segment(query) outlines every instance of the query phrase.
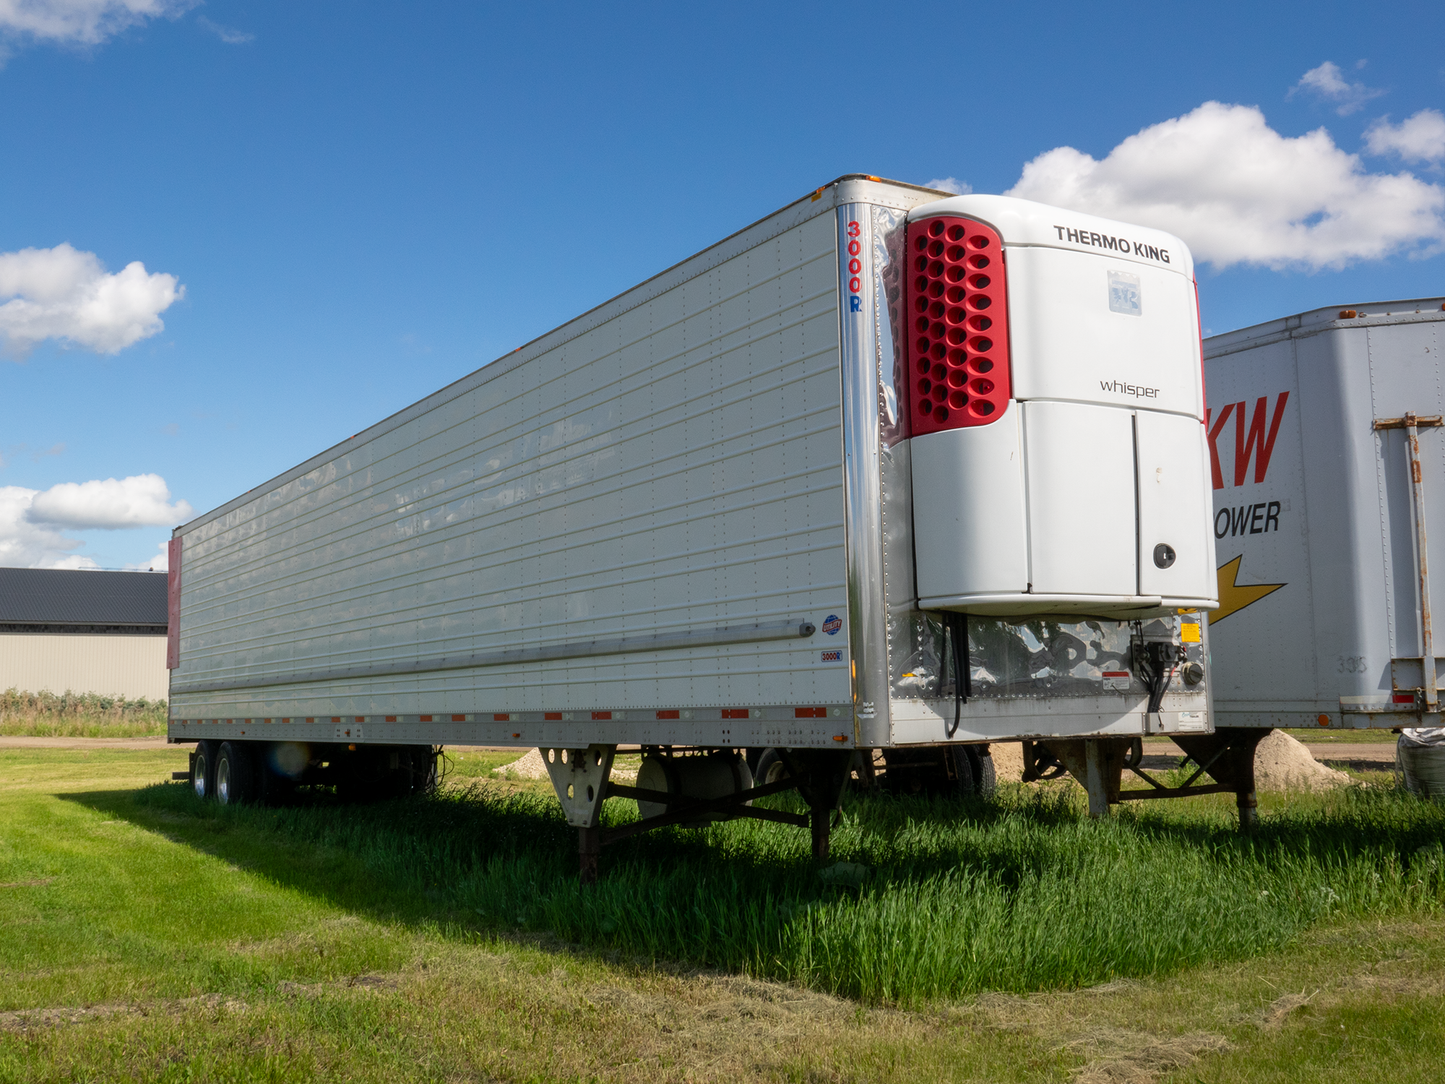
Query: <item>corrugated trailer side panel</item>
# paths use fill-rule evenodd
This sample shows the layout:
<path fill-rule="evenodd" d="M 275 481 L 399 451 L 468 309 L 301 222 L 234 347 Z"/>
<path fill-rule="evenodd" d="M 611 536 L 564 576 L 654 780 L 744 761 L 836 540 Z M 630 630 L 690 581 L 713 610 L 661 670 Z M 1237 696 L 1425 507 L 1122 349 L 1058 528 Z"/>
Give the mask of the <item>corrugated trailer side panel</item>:
<path fill-rule="evenodd" d="M 183 533 L 180 664 L 173 677 L 174 718 L 254 720 L 252 737 L 333 738 L 330 712 L 381 728 L 394 715 L 398 742 L 421 714 L 464 717 L 451 741 L 483 736 L 474 724 L 540 722 L 544 714 L 643 713 L 697 711 L 687 727 L 694 741 L 725 743 L 743 736 L 713 709 L 740 701 L 775 736 L 794 706 L 829 706 L 840 720 L 787 725 L 791 742 L 827 741 L 840 724 L 852 736 L 847 631 L 826 621 L 846 612 L 835 218 L 825 203 L 812 216 L 760 237 L 725 260 L 689 260 L 665 291 L 639 289 L 604 307 L 606 319 L 577 321 L 541 341 L 520 364 L 498 363 L 188 528 Z M 545 740 L 536 728 L 518 740 L 535 744 Z M 625 740 L 640 740 L 634 715 Z M 439 670 L 467 659 L 484 665 Z"/>

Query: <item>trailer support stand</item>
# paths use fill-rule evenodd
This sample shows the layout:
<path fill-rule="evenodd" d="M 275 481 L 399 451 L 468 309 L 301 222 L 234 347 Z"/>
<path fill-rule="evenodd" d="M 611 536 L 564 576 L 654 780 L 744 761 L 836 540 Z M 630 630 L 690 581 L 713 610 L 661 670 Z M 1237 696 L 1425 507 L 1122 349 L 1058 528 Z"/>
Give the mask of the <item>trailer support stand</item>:
<path fill-rule="evenodd" d="M 1121 776 L 1131 741 L 1127 738 L 1098 738 L 1050 740 L 1046 743 L 1036 743 L 1056 758 L 1086 791 L 1089 803 L 1089 817 L 1099 819 L 1108 816 L 1110 805 L 1120 801 Z M 1035 768 L 1034 777 L 1040 778 Z"/>
<path fill-rule="evenodd" d="M 584 749 L 540 749 L 541 753 L 558 798 L 567 817 L 568 824 L 579 828 L 579 859 L 580 877 L 583 884 L 596 883 L 601 844 L 600 811 L 607 792 L 608 781 L 616 750 L 616 745 L 592 745 Z"/>
<path fill-rule="evenodd" d="M 1218 782 L 1217 790 L 1235 792 L 1241 832 L 1249 832 L 1257 823 L 1257 797 L 1255 789 L 1254 762 L 1257 745 L 1272 731 L 1268 728 L 1219 727 L 1213 734 L 1195 735 L 1174 735 L 1173 739 L 1200 767 L 1186 783 L 1185 788 L 1202 792 L 1202 788 L 1190 788 L 1192 781 L 1206 772 Z"/>
<path fill-rule="evenodd" d="M 819 754 L 811 758 L 808 790 L 805 795 L 810 804 L 810 821 L 813 857 L 819 861 L 829 857 L 830 845 L 831 819 L 834 812 L 839 806 L 842 792 L 847 776 L 847 765 L 851 760 L 851 754 L 844 758 L 840 770 L 839 757 Z"/>
<path fill-rule="evenodd" d="M 1085 785 L 1088 797 L 1089 815 L 1091 819 L 1106 818 L 1109 814 L 1109 795 L 1106 780 L 1105 750 L 1100 740 L 1086 740 L 1084 744 L 1085 774 Z"/>
<path fill-rule="evenodd" d="M 1266 730 L 1253 737 L 1236 735 L 1233 761 L 1234 779 L 1240 830 L 1243 834 L 1251 832 L 1257 824 L 1258 817 L 1257 812 L 1258 804 L 1254 771 L 1254 762 L 1257 745 L 1270 731 Z"/>
<path fill-rule="evenodd" d="M 820 860 L 828 858 L 830 847 L 831 816 L 840 805 L 842 792 L 848 777 L 853 755 L 851 750 L 795 750 L 779 750 L 790 776 L 799 780 L 807 780 L 806 784 L 799 783 L 797 789 L 809 806 L 813 858 Z"/>
<path fill-rule="evenodd" d="M 812 854 L 815 859 L 821 860 L 828 858 L 830 846 L 830 818 L 832 810 L 815 806 L 810 811 Z"/>
<path fill-rule="evenodd" d="M 600 826 L 579 828 L 580 883 L 584 885 L 596 884 L 598 875 L 598 867 L 602 843 Z"/>

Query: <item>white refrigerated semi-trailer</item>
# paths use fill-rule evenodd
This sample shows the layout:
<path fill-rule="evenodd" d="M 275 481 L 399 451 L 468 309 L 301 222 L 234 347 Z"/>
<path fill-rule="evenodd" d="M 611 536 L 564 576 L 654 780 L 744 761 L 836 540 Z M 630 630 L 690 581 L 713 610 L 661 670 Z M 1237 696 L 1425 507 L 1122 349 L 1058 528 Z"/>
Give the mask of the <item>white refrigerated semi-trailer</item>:
<path fill-rule="evenodd" d="M 197 786 L 236 794 L 371 753 L 374 772 L 408 771 L 410 751 L 454 743 L 542 747 L 573 823 L 593 825 L 617 744 L 648 746 L 671 790 L 690 786 L 673 761 L 681 749 L 704 750 L 749 794 L 730 750 L 774 746 L 816 765 L 854 751 L 1025 739 L 1078 743 L 1071 769 L 1109 772 L 1104 753 L 1142 733 L 1212 734 L 1203 611 L 1216 603 L 1196 288 L 1188 249 L 1171 235 L 1001 196 L 957 196 L 853 175 L 836 181 L 176 531 L 172 542 L 171 739 L 198 743 Z M 951 645 L 967 636 L 968 665 L 955 668 Z"/>
<path fill-rule="evenodd" d="M 1431 571 L 1438 587 L 1445 565 L 1445 395 L 1440 353 L 1445 347 L 1445 299 L 1436 297 L 1311 311 L 1213 337 L 1204 342 L 1220 607 L 1210 617 L 1216 723 L 1230 727 L 1427 727 L 1440 710 L 1439 686 L 1444 668 L 1430 624 Z"/>

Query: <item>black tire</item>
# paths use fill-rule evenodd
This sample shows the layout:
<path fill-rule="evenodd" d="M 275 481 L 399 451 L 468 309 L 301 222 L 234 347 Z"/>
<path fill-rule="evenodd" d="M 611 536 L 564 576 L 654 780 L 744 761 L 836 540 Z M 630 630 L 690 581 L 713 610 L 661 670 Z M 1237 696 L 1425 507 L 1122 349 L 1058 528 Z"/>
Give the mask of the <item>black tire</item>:
<path fill-rule="evenodd" d="M 753 786 L 761 786 L 788 777 L 789 773 L 776 748 L 765 748 L 757 758 L 756 766 L 753 770 Z"/>
<path fill-rule="evenodd" d="M 986 746 L 951 746 L 947 751 L 953 758 L 956 777 L 952 789 L 954 797 L 986 797 L 992 795 L 996 788 L 996 773 L 990 752 Z"/>
<path fill-rule="evenodd" d="M 996 769 L 988 746 L 974 746 L 969 748 L 976 759 L 975 766 L 975 794 L 980 797 L 990 797 L 995 793 L 997 785 Z"/>
<path fill-rule="evenodd" d="M 227 741 L 221 744 L 216 755 L 215 780 L 215 793 L 217 801 L 223 805 L 235 805 L 246 804 L 254 800 L 257 795 L 258 772 L 253 752 L 246 744 Z"/>
<path fill-rule="evenodd" d="M 207 740 L 202 740 L 197 743 L 191 755 L 191 786 L 195 795 L 202 800 L 213 797 L 215 786 L 215 743 Z"/>
<path fill-rule="evenodd" d="M 951 760 L 952 777 L 948 782 L 946 793 L 948 797 L 959 798 L 972 796 L 976 793 L 977 779 L 976 756 L 968 746 L 951 746 L 943 749 L 943 756 Z"/>

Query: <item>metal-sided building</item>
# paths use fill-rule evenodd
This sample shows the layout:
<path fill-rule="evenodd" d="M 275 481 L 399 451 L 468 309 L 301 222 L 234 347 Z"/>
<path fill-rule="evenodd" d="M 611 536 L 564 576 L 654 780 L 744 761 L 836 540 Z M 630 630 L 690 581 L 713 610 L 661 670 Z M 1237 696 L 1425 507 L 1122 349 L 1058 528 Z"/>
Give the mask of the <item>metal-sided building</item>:
<path fill-rule="evenodd" d="M 0 568 L 0 689 L 14 688 L 26 692 L 83 693 L 163 700 L 168 697 L 168 672 L 166 668 L 167 616 L 167 576 L 153 573 L 13 568 Z"/>

